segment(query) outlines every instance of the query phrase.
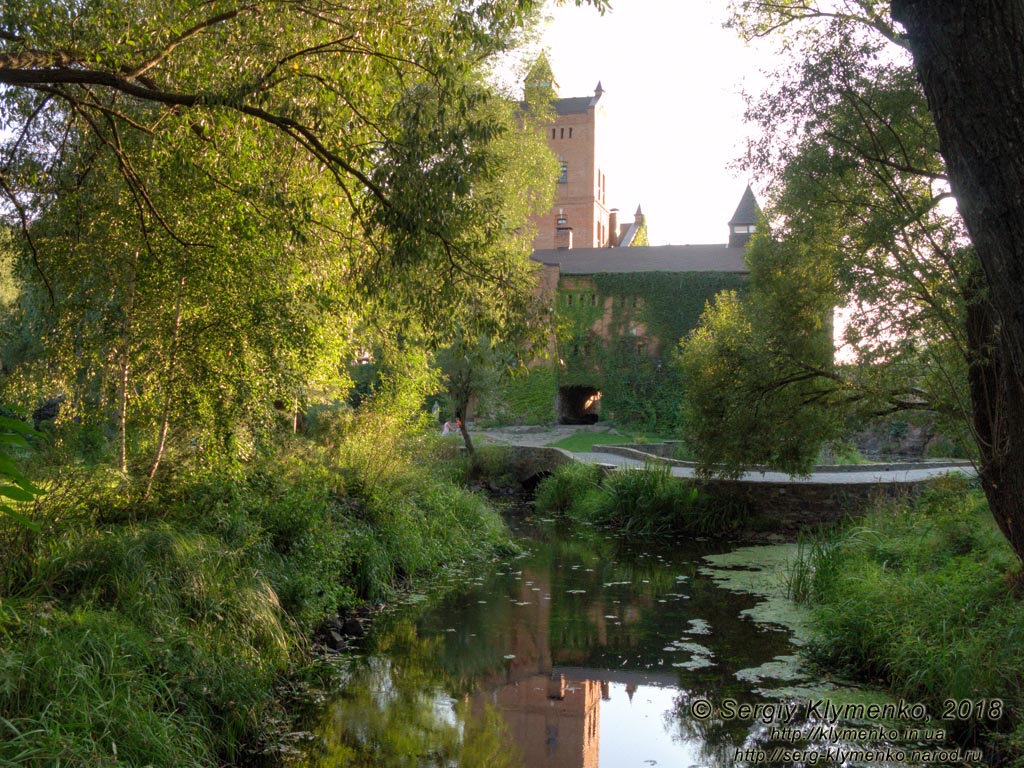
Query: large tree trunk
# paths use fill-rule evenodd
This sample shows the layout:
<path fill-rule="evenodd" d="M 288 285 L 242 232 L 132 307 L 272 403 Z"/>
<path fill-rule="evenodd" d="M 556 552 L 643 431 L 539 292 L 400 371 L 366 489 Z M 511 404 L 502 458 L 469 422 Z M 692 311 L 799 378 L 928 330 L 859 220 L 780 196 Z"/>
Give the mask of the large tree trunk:
<path fill-rule="evenodd" d="M 968 369 L 968 379 L 973 415 L 973 430 L 980 454 L 979 476 L 995 521 L 1018 555 L 1024 559 L 1024 517 L 1021 512 L 1024 501 L 1024 465 L 1021 454 L 1024 435 L 1024 406 L 1020 398 L 1020 381 L 1007 361 L 990 303 L 984 300 L 969 300 L 967 315 L 967 337 L 972 353 Z"/>
<path fill-rule="evenodd" d="M 937 128 L 952 187 L 984 272 L 987 292 L 982 304 L 972 307 L 971 340 L 978 357 L 971 367 L 971 391 L 981 454 L 980 474 L 993 514 L 1018 555 L 1024 560 L 1024 4 L 1018 0 L 892 0 L 892 14 L 907 30 L 909 44 Z"/>

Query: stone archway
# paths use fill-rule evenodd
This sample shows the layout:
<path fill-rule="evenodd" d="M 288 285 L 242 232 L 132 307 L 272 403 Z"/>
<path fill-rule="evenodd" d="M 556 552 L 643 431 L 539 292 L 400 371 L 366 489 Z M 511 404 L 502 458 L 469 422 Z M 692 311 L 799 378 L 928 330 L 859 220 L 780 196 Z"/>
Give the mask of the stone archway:
<path fill-rule="evenodd" d="M 595 424 L 599 419 L 600 414 L 601 392 L 594 387 L 582 385 L 560 386 L 558 394 L 558 419 L 560 424 Z"/>

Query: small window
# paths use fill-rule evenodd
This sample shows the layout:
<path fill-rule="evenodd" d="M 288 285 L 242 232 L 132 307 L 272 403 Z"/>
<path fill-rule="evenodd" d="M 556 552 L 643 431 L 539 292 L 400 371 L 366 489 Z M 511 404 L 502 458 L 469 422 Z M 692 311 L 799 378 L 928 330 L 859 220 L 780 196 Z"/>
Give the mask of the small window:
<path fill-rule="evenodd" d="M 562 161 L 561 166 L 561 174 L 558 183 L 567 183 L 567 163 Z"/>
<path fill-rule="evenodd" d="M 592 307 L 597 305 L 597 299 L 596 294 L 591 294 L 590 297 L 590 304 Z"/>
<path fill-rule="evenodd" d="M 552 134 L 551 138 L 554 139 L 556 138 L 556 128 L 552 128 Z"/>
<path fill-rule="evenodd" d="M 571 126 L 569 129 L 569 137 L 570 139 L 573 138 L 573 129 Z"/>
<path fill-rule="evenodd" d="M 572 306 L 573 304 L 573 295 L 571 294 L 567 294 L 566 297 L 566 301 L 568 306 Z"/>
<path fill-rule="evenodd" d="M 564 127 L 560 129 L 560 138 L 564 139 L 565 137 L 565 131 Z"/>

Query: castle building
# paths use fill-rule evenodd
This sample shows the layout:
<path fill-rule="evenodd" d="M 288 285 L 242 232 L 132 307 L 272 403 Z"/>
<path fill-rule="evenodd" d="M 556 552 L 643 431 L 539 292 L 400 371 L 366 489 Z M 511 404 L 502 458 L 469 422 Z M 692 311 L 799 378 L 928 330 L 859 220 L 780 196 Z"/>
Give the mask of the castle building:
<path fill-rule="evenodd" d="M 649 246 L 647 242 L 645 218 L 639 205 L 631 221 L 621 221 L 617 209 L 607 207 L 608 183 L 601 164 L 606 152 L 605 91 L 599 81 L 592 96 L 561 98 L 549 64 L 542 54 L 526 78 L 524 110 L 532 104 L 550 104 L 550 121 L 542 127 L 549 147 L 558 158 L 562 168 L 552 209 L 535 220 L 537 231 L 531 258 L 542 266 L 541 290 L 550 296 L 560 328 L 553 344 L 553 409 L 555 418 L 566 423 L 587 422 L 608 417 L 627 421 L 645 418 L 641 411 L 671 410 L 673 403 L 654 403 L 672 375 L 667 359 L 673 347 L 696 325 L 707 302 L 721 290 L 742 290 L 749 271 L 743 254 L 758 225 L 760 211 L 749 184 L 729 221 L 726 242 L 715 244 Z"/>
<path fill-rule="evenodd" d="M 551 121 L 543 128 L 548 145 L 560 162 L 560 176 L 557 183 L 555 201 L 550 212 L 536 219 L 537 234 L 533 244 L 535 250 L 618 247 L 630 244 L 625 235 L 635 236 L 642 221 L 642 212 L 638 209 L 633 221 L 622 225 L 619 220 L 617 209 L 607 207 L 607 178 L 600 161 L 606 154 L 607 129 L 604 99 L 605 91 L 599 81 L 592 96 L 562 98 L 546 57 L 542 53 L 528 74 L 524 90 L 527 104 L 539 102 L 550 105 Z"/>

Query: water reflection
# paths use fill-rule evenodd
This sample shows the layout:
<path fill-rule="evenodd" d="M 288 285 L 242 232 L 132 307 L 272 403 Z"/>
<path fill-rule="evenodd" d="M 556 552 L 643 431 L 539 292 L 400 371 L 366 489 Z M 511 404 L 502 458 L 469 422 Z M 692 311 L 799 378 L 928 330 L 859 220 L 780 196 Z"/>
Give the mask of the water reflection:
<path fill-rule="evenodd" d="M 350 668 L 339 698 L 325 709 L 318 725 L 319 745 L 306 764 L 322 766 L 522 766 L 526 768 L 617 768 L 621 766 L 727 766 L 748 764 L 734 759 L 737 750 L 768 744 L 766 725 L 755 720 L 692 719 L 689 704 L 696 699 L 772 702 L 768 688 L 793 682 L 795 650 L 788 630 L 743 616 L 759 598 L 722 589 L 702 570 L 714 543 L 672 542 L 663 549 L 636 547 L 591 531 L 568 531 L 543 521 L 526 532 L 527 555 L 496 565 L 492 572 L 470 580 L 434 605 L 399 611 L 379 622 Z"/>

